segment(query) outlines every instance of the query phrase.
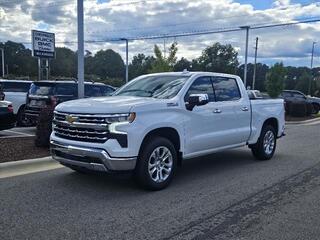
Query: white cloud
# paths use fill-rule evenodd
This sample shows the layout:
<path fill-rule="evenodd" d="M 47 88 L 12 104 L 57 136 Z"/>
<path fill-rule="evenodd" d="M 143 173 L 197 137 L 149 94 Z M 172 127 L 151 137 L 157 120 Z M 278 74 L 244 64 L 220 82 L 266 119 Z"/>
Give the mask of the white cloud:
<path fill-rule="evenodd" d="M 307 5 L 294 4 L 287 0 L 274 1 L 273 8 L 265 10 L 257 10 L 249 4 L 240 4 L 232 0 L 200 0 L 196 1 L 178 0 L 148 0 L 143 2 L 128 0 L 119 1 L 115 0 L 103 3 L 98 3 L 93 0 L 87 0 L 84 5 L 85 11 L 85 40 L 103 40 L 112 38 L 145 36 L 189 32 L 247 25 L 284 22 L 310 17 L 319 16 L 320 10 L 320 5 L 315 3 Z M 19 0 L 5 1 L 0 0 L 0 41 L 10 40 L 24 42 L 30 42 L 30 30 L 40 28 L 56 33 L 57 42 L 70 41 L 76 41 L 76 8 L 75 1 L 59 0 L 54 1 L 32 0 Z M 313 24 L 307 24 L 250 31 L 249 56 L 253 57 L 253 47 L 256 36 L 260 38 L 258 55 L 260 61 L 271 63 L 280 59 L 286 64 L 309 65 L 309 58 L 312 41 L 320 38 L 320 23 Z M 244 32 L 238 32 L 166 39 L 168 45 L 176 39 L 179 43 L 179 56 L 184 56 L 190 59 L 199 56 L 204 48 L 217 41 L 231 44 L 238 49 L 241 57 L 244 51 Z M 147 54 L 152 54 L 153 44 L 164 44 L 162 39 L 157 40 L 150 40 L 130 42 L 130 57 L 140 52 Z M 97 51 L 102 48 L 111 48 L 119 52 L 124 56 L 125 45 L 121 42 L 113 42 L 111 43 L 86 43 L 85 48 L 93 52 Z M 69 44 L 65 46 L 75 49 L 77 44 Z M 58 47 L 66 44 L 58 43 Z M 320 53 L 316 48 L 316 55 Z M 314 64 L 319 65 L 317 59 Z"/>

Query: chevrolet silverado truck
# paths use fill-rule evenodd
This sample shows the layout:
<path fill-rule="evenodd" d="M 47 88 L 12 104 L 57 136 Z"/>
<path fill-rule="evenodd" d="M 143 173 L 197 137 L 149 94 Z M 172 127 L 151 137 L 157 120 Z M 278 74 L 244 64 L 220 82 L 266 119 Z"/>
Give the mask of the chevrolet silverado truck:
<path fill-rule="evenodd" d="M 241 80 L 238 76 L 225 74 L 204 72 L 189 72 L 185 71 L 177 73 L 160 73 L 141 76 L 131 81 L 114 92 L 113 96 L 75 100 L 62 103 L 55 108 L 53 124 L 53 131 L 50 138 L 52 157 L 62 164 L 78 172 L 93 171 L 111 172 L 124 171 L 132 171 L 135 178 L 143 187 L 153 190 L 159 190 L 165 188 L 171 181 L 179 165 L 186 159 L 193 158 L 232 148 L 249 146 L 255 158 L 262 160 L 267 160 L 273 157 L 276 147 L 277 139 L 284 135 L 284 103 L 282 99 L 258 99 L 251 101 Z"/>

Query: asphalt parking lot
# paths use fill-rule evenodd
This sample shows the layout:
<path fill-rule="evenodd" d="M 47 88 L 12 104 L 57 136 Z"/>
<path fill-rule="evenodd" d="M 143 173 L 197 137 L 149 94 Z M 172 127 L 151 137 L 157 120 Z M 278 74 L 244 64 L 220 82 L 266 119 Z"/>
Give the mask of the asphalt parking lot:
<path fill-rule="evenodd" d="M 36 128 L 34 127 L 22 127 L 20 128 L 14 128 L 7 130 L 0 131 L 0 139 L 2 138 L 6 138 L 23 137 L 30 137 L 35 136 L 35 132 Z"/>
<path fill-rule="evenodd" d="M 247 147 L 186 161 L 169 188 L 158 192 L 149 192 L 139 189 L 128 176 L 82 175 L 65 168 L 37 173 L 0 179 L 0 235 L 2 239 L 291 239 L 318 239 L 320 235 L 320 201 L 320 123 L 302 125 L 288 125 L 287 136 L 279 141 L 276 156 L 270 161 L 255 161 Z"/>

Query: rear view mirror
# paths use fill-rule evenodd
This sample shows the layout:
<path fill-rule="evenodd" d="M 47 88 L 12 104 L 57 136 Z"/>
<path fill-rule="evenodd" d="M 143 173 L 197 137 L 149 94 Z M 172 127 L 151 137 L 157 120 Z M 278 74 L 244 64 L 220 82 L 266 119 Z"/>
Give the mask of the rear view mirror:
<path fill-rule="evenodd" d="M 191 94 L 188 99 L 186 106 L 188 110 L 192 111 L 195 106 L 201 106 L 206 104 L 210 101 L 209 100 L 208 94 Z"/>

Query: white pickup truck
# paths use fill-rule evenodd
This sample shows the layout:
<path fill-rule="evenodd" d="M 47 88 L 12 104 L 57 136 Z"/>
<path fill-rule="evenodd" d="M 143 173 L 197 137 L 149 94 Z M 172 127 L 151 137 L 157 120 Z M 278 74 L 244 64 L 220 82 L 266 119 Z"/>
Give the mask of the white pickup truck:
<path fill-rule="evenodd" d="M 263 99 L 249 100 L 246 90 L 241 80 L 238 76 L 216 73 L 183 71 L 179 73 L 160 73 L 141 76 L 131 81 L 116 91 L 113 96 L 75 100 L 59 104 L 55 109 L 51 139 L 51 150 L 53 158 L 62 164 L 76 171 L 83 172 L 90 170 L 106 172 L 123 171 L 133 171 L 135 177 L 141 185 L 149 189 L 158 190 L 167 186 L 173 178 L 176 168 L 185 159 L 197 157 L 224 150 L 248 145 L 255 157 L 261 160 L 268 160 L 274 155 L 277 138 L 284 136 L 284 104 L 282 99 Z"/>

